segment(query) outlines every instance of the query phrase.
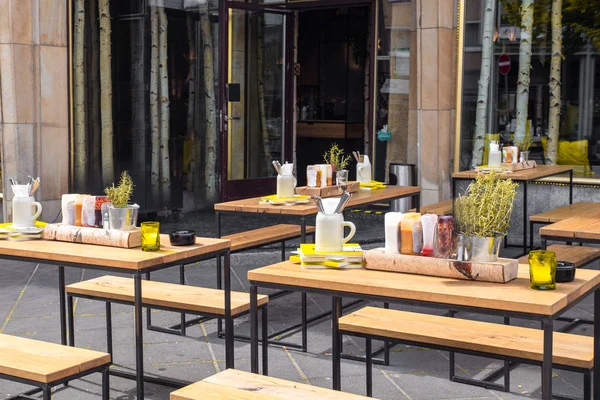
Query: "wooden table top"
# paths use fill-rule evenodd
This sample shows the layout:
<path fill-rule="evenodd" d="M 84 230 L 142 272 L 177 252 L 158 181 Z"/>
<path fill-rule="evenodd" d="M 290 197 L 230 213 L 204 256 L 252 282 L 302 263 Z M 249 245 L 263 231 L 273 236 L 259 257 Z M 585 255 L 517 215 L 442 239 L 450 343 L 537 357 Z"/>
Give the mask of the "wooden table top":
<path fill-rule="evenodd" d="M 145 252 L 138 248 L 129 249 L 87 244 L 45 240 L 36 240 L 19 242 L 7 241 L 0 241 L 0 257 L 5 256 L 22 257 L 34 262 L 42 263 L 49 261 L 56 264 L 61 262 L 104 267 L 121 268 L 127 270 L 137 270 L 181 261 L 183 263 L 188 260 L 216 251 L 224 250 L 230 247 L 230 241 L 225 239 L 203 238 L 196 238 L 196 244 L 191 246 L 171 246 L 168 235 L 162 234 L 161 239 L 161 250 L 154 252 Z"/>
<path fill-rule="evenodd" d="M 600 282 L 600 271 L 578 269 L 574 282 L 557 284 L 556 291 L 538 291 L 529 288 L 529 265 L 520 265 L 517 279 L 504 284 L 463 280 L 362 269 L 339 270 L 335 269 L 302 269 L 300 265 L 287 261 L 249 271 L 248 278 L 254 284 L 268 283 L 294 286 L 310 289 L 319 289 L 367 295 L 383 296 L 397 299 L 436 303 L 533 314 L 548 316 L 554 315 L 572 303 L 591 292 Z"/>
<path fill-rule="evenodd" d="M 591 212 L 595 212 L 600 210 L 600 202 L 578 202 L 537 214 L 530 216 L 530 221 L 545 223 L 555 223 L 571 217 L 587 215 Z"/>
<path fill-rule="evenodd" d="M 260 204 L 260 197 L 245 199 L 215 204 L 214 208 L 216 211 L 260 213 L 306 216 L 317 214 L 318 211 L 316 206 L 313 202 L 290 206 L 281 206 L 266 204 Z M 415 186 L 387 186 L 386 188 L 377 190 L 360 190 L 353 194 L 346 208 L 355 207 L 374 203 L 380 201 L 384 201 L 396 198 L 409 196 L 420 193 L 420 188 Z"/>
<path fill-rule="evenodd" d="M 578 215 L 563 219 L 560 221 L 540 228 L 540 235 L 549 238 L 555 237 L 558 238 L 576 238 L 600 241 L 600 209 L 594 207 L 590 207 L 589 212 L 584 215 Z"/>
<path fill-rule="evenodd" d="M 529 181 L 536 180 L 566 172 L 573 170 L 573 166 L 553 165 L 540 165 L 535 168 L 517 171 L 504 174 L 501 176 L 506 179 L 510 178 L 514 181 Z M 471 170 L 466 171 L 456 172 L 452 174 L 452 179 L 474 179 L 482 172 Z"/>

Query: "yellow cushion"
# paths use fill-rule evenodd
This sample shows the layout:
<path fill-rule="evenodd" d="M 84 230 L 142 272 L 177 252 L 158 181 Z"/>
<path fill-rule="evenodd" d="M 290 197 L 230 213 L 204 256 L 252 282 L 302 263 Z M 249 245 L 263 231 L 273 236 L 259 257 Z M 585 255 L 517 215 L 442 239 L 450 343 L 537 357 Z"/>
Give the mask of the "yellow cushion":
<path fill-rule="evenodd" d="M 571 165 L 575 166 L 575 173 L 594 174 L 591 170 L 588 154 L 588 140 L 569 141 L 559 140 L 558 147 L 558 155 L 557 164 L 562 165 Z M 547 138 L 543 137 L 541 141 L 544 153 L 544 157 L 546 157 Z"/>

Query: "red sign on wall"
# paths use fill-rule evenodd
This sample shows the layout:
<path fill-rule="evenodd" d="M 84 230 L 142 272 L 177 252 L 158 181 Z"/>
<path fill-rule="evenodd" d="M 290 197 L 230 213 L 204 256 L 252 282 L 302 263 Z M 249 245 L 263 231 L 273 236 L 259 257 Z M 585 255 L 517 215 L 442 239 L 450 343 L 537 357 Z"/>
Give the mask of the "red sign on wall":
<path fill-rule="evenodd" d="M 509 55 L 504 53 L 500 55 L 498 63 L 499 69 L 499 73 L 503 75 L 507 75 L 510 71 L 511 67 L 511 60 Z"/>

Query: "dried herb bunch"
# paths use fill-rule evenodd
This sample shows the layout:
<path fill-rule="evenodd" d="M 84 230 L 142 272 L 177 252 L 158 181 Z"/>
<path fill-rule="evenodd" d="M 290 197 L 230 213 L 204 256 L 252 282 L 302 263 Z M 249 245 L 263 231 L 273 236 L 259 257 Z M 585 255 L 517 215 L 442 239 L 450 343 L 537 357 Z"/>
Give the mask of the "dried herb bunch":
<path fill-rule="evenodd" d="M 515 144 L 522 152 L 529 151 L 530 148 L 532 144 L 532 139 L 530 135 L 526 135 L 523 139 L 515 143 Z"/>
<path fill-rule="evenodd" d="M 459 196 L 455 203 L 455 214 L 459 233 L 470 236 L 489 237 L 505 236 L 508 232 L 513 206 L 513 202 L 516 195 L 517 184 L 510 179 L 501 179 L 501 174 L 496 172 L 480 175 L 468 187 L 464 196 Z"/>
<path fill-rule="evenodd" d="M 110 199 L 112 203 L 115 208 L 124 208 L 128 205 L 130 201 L 134 186 L 133 182 L 130 176 L 127 171 L 123 171 L 121 175 L 119 184 L 115 187 L 114 182 L 111 187 L 105 188 L 105 193 Z"/>
<path fill-rule="evenodd" d="M 337 171 L 345 170 L 349 164 L 351 157 L 350 155 L 344 157 L 344 151 L 336 144 L 338 143 L 333 143 L 330 149 L 324 153 L 323 158 L 325 163 L 334 165 Z"/>

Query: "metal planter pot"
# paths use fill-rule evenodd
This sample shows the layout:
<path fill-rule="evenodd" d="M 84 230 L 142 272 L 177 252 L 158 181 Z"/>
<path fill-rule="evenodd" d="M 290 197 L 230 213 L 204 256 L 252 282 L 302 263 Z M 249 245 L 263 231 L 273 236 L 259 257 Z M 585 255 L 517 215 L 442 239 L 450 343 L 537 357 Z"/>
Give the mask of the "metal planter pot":
<path fill-rule="evenodd" d="M 127 207 L 121 208 L 109 207 L 109 221 L 111 230 L 134 230 L 136 227 L 138 216 L 139 209 L 139 205 L 136 204 L 132 205 L 128 205 Z"/>
<path fill-rule="evenodd" d="M 504 236 L 492 237 L 488 237 L 470 236 L 466 238 L 465 248 L 466 248 L 465 260 L 475 262 L 493 262 L 498 260 L 498 256 L 503 237 Z"/>

